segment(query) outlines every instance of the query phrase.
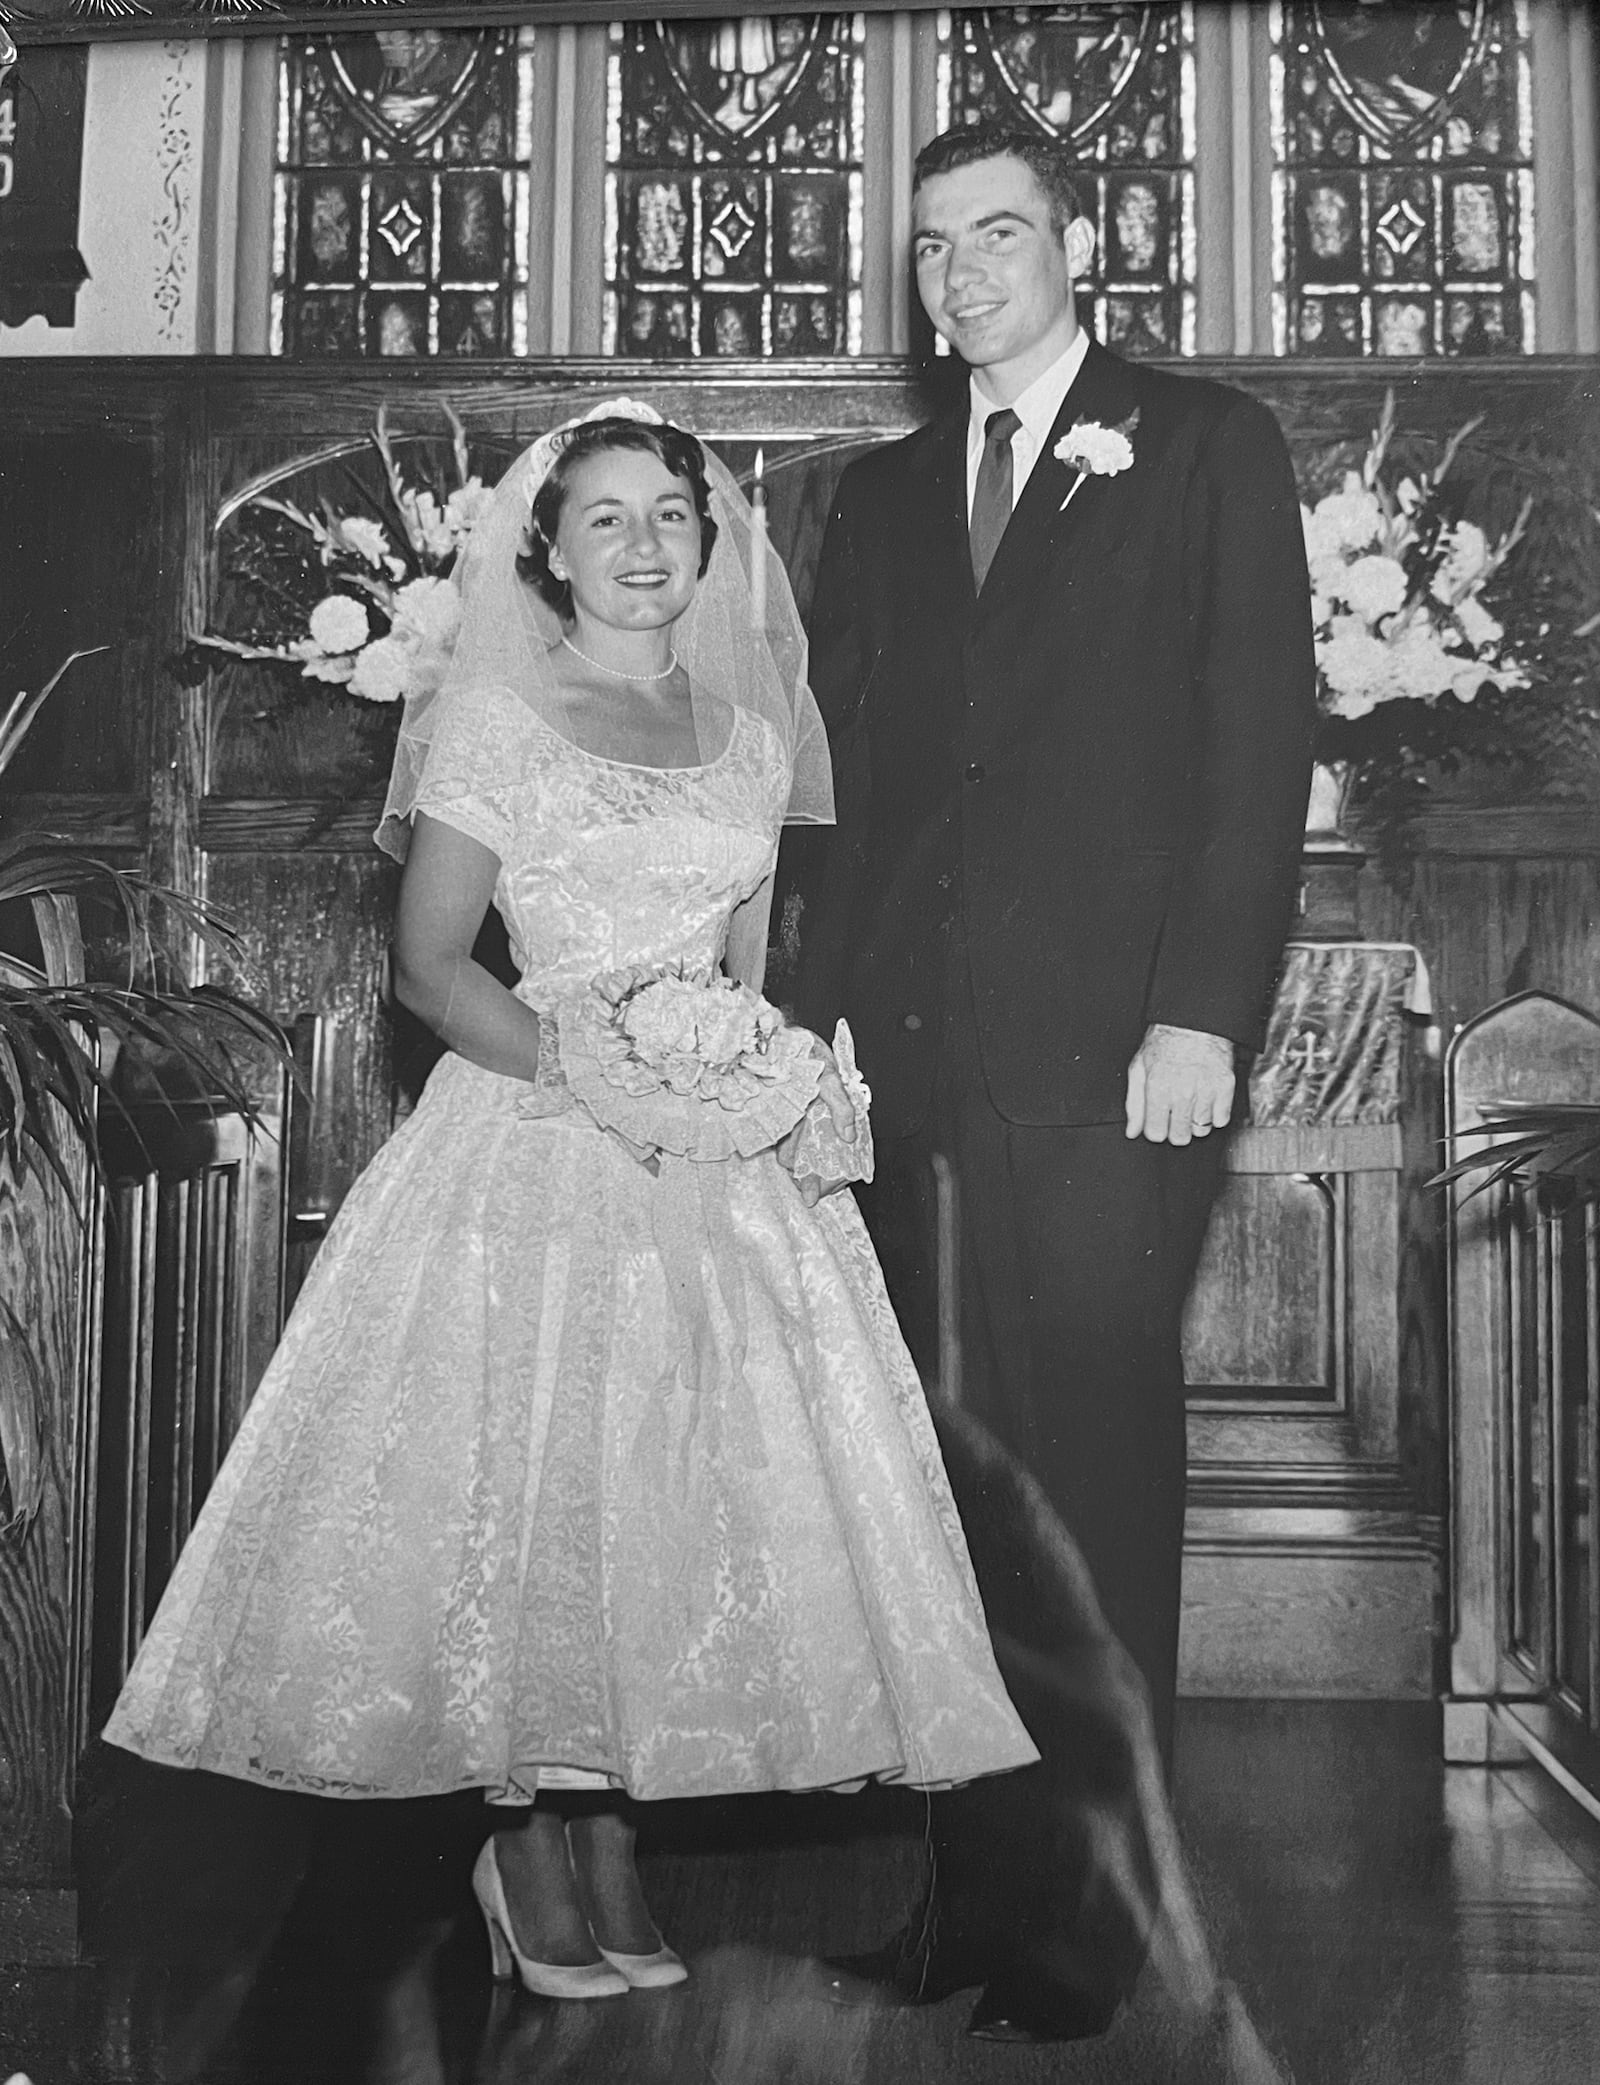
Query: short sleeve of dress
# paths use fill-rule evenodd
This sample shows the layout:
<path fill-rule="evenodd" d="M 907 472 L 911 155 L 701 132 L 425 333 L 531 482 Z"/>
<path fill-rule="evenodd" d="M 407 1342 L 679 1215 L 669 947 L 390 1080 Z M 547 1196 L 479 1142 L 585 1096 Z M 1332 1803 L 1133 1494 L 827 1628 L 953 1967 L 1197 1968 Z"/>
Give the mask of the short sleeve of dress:
<path fill-rule="evenodd" d="M 434 730 L 414 796 L 413 809 L 440 820 L 492 850 L 504 862 L 511 853 L 515 827 L 514 801 L 519 737 L 509 695 L 490 691 L 461 695 L 450 701 Z"/>

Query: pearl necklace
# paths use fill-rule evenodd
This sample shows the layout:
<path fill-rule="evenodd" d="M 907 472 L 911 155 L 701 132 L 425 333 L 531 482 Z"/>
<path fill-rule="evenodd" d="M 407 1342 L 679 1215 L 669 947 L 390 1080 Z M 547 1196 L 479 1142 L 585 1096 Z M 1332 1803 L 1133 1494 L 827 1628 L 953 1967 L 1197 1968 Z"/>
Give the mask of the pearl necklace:
<path fill-rule="evenodd" d="M 568 637 L 562 636 L 561 643 L 578 658 L 598 671 L 627 681 L 640 683 L 659 682 L 669 678 L 677 670 L 679 662 L 675 649 L 671 652 L 670 663 L 661 671 L 645 674 L 628 673 L 596 660 L 581 650 Z"/>

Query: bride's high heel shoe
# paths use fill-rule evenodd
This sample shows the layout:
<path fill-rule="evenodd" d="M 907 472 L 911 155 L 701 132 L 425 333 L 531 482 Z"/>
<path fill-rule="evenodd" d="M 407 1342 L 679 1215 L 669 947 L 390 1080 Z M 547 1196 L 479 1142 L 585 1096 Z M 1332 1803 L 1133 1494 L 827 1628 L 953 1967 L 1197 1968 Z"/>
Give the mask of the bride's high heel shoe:
<path fill-rule="evenodd" d="M 540 1963 L 527 1957 L 518 1949 L 491 1838 L 485 1841 L 473 1868 L 472 1884 L 489 1937 L 493 1975 L 497 1981 L 506 1981 L 515 1971 L 525 1989 L 534 1994 L 555 1999 L 585 2000 L 624 1995 L 631 1987 L 630 1981 L 611 1957 L 589 1964 L 569 1966 Z"/>
<path fill-rule="evenodd" d="M 689 1972 L 681 1957 L 671 1947 L 664 1944 L 649 1954 L 631 1954 L 609 1949 L 597 1941 L 597 1945 L 606 1962 L 619 1972 L 631 1987 L 643 1989 L 662 1988 L 681 1983 L 688 1978 Z"/>

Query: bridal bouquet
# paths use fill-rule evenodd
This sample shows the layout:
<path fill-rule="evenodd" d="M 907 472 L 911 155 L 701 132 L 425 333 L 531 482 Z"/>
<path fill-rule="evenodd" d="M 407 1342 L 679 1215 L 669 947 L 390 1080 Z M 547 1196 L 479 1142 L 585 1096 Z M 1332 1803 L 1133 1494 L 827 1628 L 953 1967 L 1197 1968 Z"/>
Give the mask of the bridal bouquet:
<path fill-rule="evenodd" d="M 1480 526 L 1462 516 L 1444 482 L 1462 444 L 1480 422 L 1471 420 L 1450 439 L 1435 470 L 1400 476 L 1386 468 L 1396 423 L 1392 390 L 1363 462 L 1301 514 L 1311 581 L 1321 717 L 1318 758 L 1357 765 L 1435 757 L 1449 748 L 1453 721 L 1484 692 L 1524 689 L 1532 677 L 1482 596 L 1524 534 L 1532 502 L 1526 500 L 1511 527 L 1492 541 Z"/>
<path fill-rule="evenodd" d="M 491 493 L 470 469 L 465 429 L 448 407 L 455 482 L 414 483 L 399 468 L 384 409 L 380 407 L 370 440 L 382 466 L 382 492 L 374 493 L 353 471 L 349 475 L 360 504 L 344 510 L 325 500 L 314 512 L 270 491 L 288 474 L 280 471 L 242 499 L 222 556 L 222 577 L 233 584 L 243 610 L 241 635 L 205 631 L 194 638 L 181 667 L 197 679 L 210 669 L 212 653 L 297 667 L 305 680 L 339 687 L 370 702 L 387 704 L 438 686 L 459 629 L 460 599 L 449 575 Z"/>
<path fill-rule="evenodd" d="M 630 969 L 603 974 L 558 1013 L 558 1057 L 570 1091 L 602 1126 L 618 1132 L 636 1146 L 698 1160 L 751 1157 L 776 1145 L 810 1110 L 824 1066 L 809 1031 L 788 1025 L 777 1008 L 743 985 L 712 971 Z"/>
<path fill-rule="evenodd" d="M 632 969 L 602 974 L 559 1014 L 559 1056 L 570 1090 L 598 1121 L 638 1145 L 700 1160 L 753 1155 L 776 1144 L 801 1118 L 815 1093 L 823 1068 L 807 1031 L 786 1025 L 781 1013 L 758 995 L 718 972 Z"/>

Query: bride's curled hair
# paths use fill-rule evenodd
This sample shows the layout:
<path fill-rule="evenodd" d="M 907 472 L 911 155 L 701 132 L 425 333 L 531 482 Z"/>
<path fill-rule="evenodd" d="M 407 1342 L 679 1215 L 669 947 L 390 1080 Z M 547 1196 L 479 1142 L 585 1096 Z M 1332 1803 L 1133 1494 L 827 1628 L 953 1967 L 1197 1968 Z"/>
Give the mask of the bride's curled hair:
<path fill-rule="evenodd" d="M 719 531 L 713 515 L 704 452 L 696 437 L 671 424 L 617 417 L 580 422 L 565 435 L 532 503 L 526 551 L 517 559 L 518 572 L 565 621 L 572 618 L 571 586 L 552 572 L 549 561 L 574 466 L 589 456 L 624 448 L 655 454 L 671 474 L 685 481 L 690 487 L 701 530 L 700 576 L 704 577 Z"/>

